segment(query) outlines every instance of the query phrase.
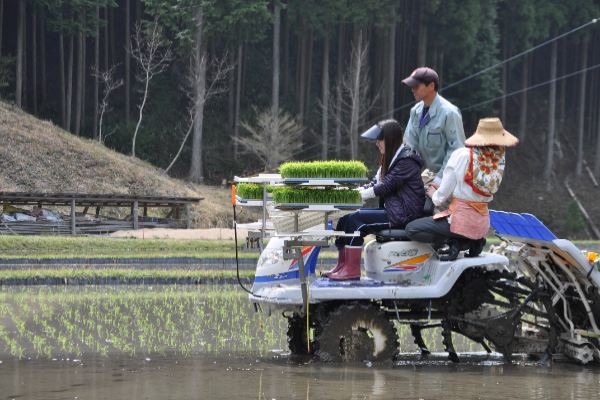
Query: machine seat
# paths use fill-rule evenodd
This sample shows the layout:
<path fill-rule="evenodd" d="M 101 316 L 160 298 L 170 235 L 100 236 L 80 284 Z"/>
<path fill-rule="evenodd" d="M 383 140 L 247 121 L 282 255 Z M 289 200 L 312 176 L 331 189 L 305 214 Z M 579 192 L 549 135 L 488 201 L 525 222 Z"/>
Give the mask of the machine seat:
<path fill-rule="evenodd" d="M 409 237 L 406 234 L 406 233 L 404 229 L 385 229 L 376 233 L 376 237 L 385 240 L 408 241 L 410 241 Z"/>

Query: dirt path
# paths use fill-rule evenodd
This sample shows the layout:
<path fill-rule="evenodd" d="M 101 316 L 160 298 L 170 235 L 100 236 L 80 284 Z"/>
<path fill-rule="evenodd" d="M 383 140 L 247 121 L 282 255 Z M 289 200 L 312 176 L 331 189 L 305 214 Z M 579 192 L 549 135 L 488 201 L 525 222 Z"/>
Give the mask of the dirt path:
<path fill-rule="evenodd" d="M 141 238 L 143 237 L 148 239 L 152 238 L 167 239 L 181 239 L 226 240 L 230 240 L 234 239 L 234 230 L 230 228 L 228 229 L 225 228 L 221 229 L 217 228 L 205 229 L 177 229 L 158 228 L 154 229 L 145 229 L 120 231 L 112 233 L 108 236 L 115 237 L 130 237 Z M 237 229 L 238 241 L 244 241 L 248 231 L 247 229 Z"/>

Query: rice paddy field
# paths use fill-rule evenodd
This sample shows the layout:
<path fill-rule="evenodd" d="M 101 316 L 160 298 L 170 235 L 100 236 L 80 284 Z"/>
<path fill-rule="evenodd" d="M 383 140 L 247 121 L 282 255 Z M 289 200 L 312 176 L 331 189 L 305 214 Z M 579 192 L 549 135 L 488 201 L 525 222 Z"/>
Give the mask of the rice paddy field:
<path fill-rule="evenodd" d="M 109 286 L 58 287 L 23 287 L 5 286 L 0 289 L 0 353 L 21 359 L 32 358 L 51 360 L 55 358 L 78 358 L 92 352 L 101 356 L 120 355 L 152 357 L 170 355 L 188 357 L 194 354 L 215 354 L 223 352 L 267 354 L 274 351 L 287 352 L 287 320 L 279 314 L 266 318 L 254 313 L 244 291 L 235 286 L 223 285 L 190 286 L 167 285 Z M 402 352 L 413 352 L 417 349 L 412 342 L 409 325 L 402 325 L 399 330 Z M 432 350 L 444 351 L 438 331 L 430 329 L 425 340 Z M 460 351 L 481 351 L 480 346 L 460 337 L 456 337 Z"/>
<path fill-rule="evenodd" d="M 588 399 L 597 397 L 600 370 L 597 365 L 554 364 L 550 367 L 521 360 L 507 366 L 496 353 L 488 356 L 479 351 L 479 346 L 459 336 L 452 338 L 461 357 L 460 364 L 451 364 L 443 352 L 439 330 L 426 330 L 425 341 L 434 352 L 425 359 L 418 355 L 407 325 L 398 327 L 401 357 L 393 362 L 322 363 L 309 356 L 293 356 L 287 349 L 287 321 L 279 314 L 264 318 L 255 313 L 244 291 L 228 285 L 181 286 L 177 285 L 143 285 L 139 286 L 29 287 L 0 287 L 0 392 L 3 398 L 81 399 L 150 398 L 188 399 L 193 398 L 226 399 L 238 398 L 279 399 L 378 399 L 396 398 L 417 399 L 495 399 L 516 398 L 539 399 L 553 398 Z"/>

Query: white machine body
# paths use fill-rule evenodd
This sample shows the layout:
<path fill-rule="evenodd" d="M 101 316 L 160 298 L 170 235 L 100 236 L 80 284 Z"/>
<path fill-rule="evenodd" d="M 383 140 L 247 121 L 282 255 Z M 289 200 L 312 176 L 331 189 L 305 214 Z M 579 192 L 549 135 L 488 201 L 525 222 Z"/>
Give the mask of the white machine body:
<path fill-rule="evenodd" d="M 309 302 L 313 304 L 334 300 L 403 299 L 422 299 L 439 298 L 447 294 L 465 269 L 483 265 L 489 269 L 507 269 L 508 259 L 504 256 L 495 254 L 485 253 L 473 258 L 466 258 L 461 255 L 455 261 L 441 262 L 437 253 L 427 244 L 397 241 L 382 243 L 371 241 L 365 247 L 364 253 L 366 274 L 360 280 L 338 281 L 317 277 L 314 271 L 319 248 L 306 248 L 303 252 L 307 274 L 310 270 L 309 291 Z M 268 315 L 277 310 L 299 311 L 303 303 L 297 266 L 281 257 L 284 238 L 270 240 L 258 262 L 255 281 L 250 298 L 251 302 L 260 305 L 263 314 Z"/>

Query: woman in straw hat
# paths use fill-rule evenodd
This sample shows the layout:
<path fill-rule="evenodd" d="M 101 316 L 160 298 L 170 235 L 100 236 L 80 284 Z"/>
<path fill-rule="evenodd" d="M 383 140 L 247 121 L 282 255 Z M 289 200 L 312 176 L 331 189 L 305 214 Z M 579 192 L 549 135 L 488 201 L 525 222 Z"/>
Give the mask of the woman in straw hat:
<path fill-rule="evenodd" d="M 455 150 L 447 163 L 441 185 L 437 190 L 431 185 L 426 193 L 436 206 L 441 206 L 451 195 L 453 199 L 448 209 L 433 216 L 416 220 L 406 225 L 406 232 L 411 240 L 429 243 L 450 245 L 450 254 L 441 258 L 442 261 L 450 261 L 455 259 L 461 251 L 469 249 L 467 256 L 474 257 L 480 254 L 485 244 L 485 235 L 490 227 L 488 205 L 501 184 L 505 163 L 505 148 L 515 146 L 520 141 L 504 129 L 502 124 L 498 118 L 481 119 L 474 135 L 464 141 L 465 148 Z"/>

